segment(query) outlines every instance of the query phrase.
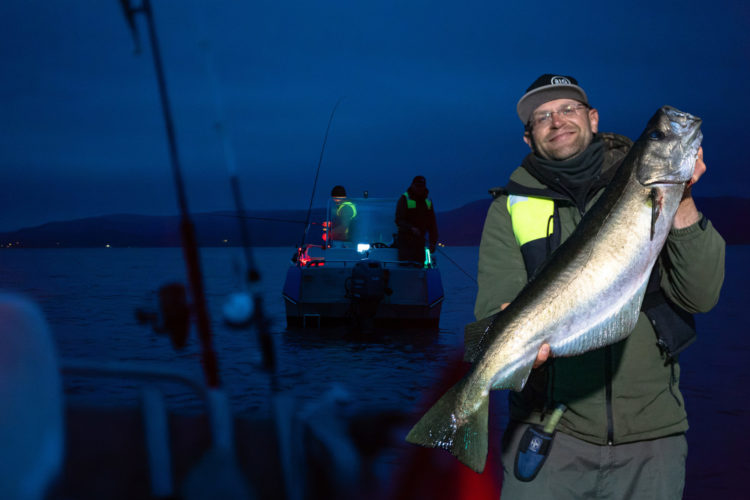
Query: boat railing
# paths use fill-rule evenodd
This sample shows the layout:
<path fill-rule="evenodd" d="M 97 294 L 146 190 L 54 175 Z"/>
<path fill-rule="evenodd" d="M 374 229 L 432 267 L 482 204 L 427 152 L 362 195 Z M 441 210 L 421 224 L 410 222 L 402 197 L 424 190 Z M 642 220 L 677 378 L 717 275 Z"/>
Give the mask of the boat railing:
<path fill-rule="evenodd" d="M 223 390 L 209 387 L 187 374 L 159 366 L 118 361 L 108 361 L 102 362 L 82 360 L 62 359 L 60 365 L 61 372 L 65 374 L 92 377 L 103 377 L 119 379 L 126 378 L 142 380 L 145 384 L 141 387 L 142 393 L 142 411 L 152 495 L 159 498 L 172 496 L 175 492 L 173 481 L 166 405 L 163 393 L 151 383 L 167 381 L 189 387 L 207 406 L 212 448 L 214 452 L 233 459 L 234 455 L 234 423 L 227 394 Z"/>
<path fill-rule="evenodd" d="M 437 267 L 433 257 L 427 266 L 424 262 L 398 260 L 398 249 L 389 247 L 383 248 L 375 247 L 363 252 L 358 251 L 352 248 L 310 246 L 302 253 L 303 257 L 298 261 L 302 267 L 314 267 L 329 264 L 343 264 L 344 266 L 351 265 L 366 259 L 379 261 L 385 266 L 406 266 L 430 268 Z"/>

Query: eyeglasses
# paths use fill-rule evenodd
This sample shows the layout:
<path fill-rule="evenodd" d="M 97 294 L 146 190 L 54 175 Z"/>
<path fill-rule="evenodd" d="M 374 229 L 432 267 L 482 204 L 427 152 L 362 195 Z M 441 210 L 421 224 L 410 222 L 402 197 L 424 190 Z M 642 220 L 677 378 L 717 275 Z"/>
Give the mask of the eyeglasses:
<path fill-rule="evenodd" d="M 552 123 L 552 118 L 555 113 L 566 118 L 570 118 L 579 115 L 579 111 L 583 109 L 587 109 L 588 107 L 582 104 L 570 104 L 559 108 L 554 111 L 539 112 L 532 115 L 531 122 L 534 126 L 546 126 Z"/>

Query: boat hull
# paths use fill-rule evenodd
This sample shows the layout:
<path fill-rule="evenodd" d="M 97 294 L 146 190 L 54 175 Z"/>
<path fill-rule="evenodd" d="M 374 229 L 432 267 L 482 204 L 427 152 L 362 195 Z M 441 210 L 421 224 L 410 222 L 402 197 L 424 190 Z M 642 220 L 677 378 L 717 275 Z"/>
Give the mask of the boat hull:
<path fill-rule="evenodd" d="M 294 264 L 288 270 L 283 293 L 288 327 L 319 327 L 361 320 L 372 321 L 375 325 L 387 327 L 417 327 L 438 328 L 441 309 L 444 296 L 440 273 L 437 267 L 425 268 L 421 265 L 394 260 L 364 259 L 338 260 L 327 258 L 324 263 Z M 362 281 L 368 279 L 375 285 L 368 290 L 366 284 L 358 288 L 357 272 L 364 267 L 371 271 Z"/>

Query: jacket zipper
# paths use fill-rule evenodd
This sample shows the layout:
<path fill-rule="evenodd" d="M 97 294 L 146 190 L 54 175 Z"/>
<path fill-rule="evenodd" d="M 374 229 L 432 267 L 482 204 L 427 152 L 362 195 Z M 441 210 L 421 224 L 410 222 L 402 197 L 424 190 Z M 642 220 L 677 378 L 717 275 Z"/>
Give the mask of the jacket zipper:
<path fill-rule="evenodd" d="M 612 403 L 612 357 L 611 346 L 606 346 L 604 354 L 605 354 L 605 388 L 606 406 L 607 428 L 607 445 L 613 445 L 613 426 Z"/>

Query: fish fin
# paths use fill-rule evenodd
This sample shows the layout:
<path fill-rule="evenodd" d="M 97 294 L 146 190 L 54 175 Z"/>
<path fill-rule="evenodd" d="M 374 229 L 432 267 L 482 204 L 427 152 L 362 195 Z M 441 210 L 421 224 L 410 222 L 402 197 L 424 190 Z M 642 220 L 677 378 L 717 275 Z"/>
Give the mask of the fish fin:
<path fill-rule="evenodd" d="M 425 414 L 410 431 L 406 437 L 406 441 L 418 445 L 448 450 L 460 461 L 475 471 L 481 473 L 485 466 L 488 447 L 488 430 L 489 398 L 484 396 L 477 409 L 462 420 L 458 420 L 456 416 L 456 409 L 459 405 L 458 396 L 466 380 L 464 379 L 446 392 Z"/>
<path fill-rule="evenodd" d="M 482 473 L 484 469 L 487 457 L 488 449 L 488 431 L 489 397 L 484 397 L 477 411 L 471 414 L 464 425 L 458 425 L 456 440 L 450 452 L 460 461 L 478 473 Z"/>
<path fill-rule="evenodd" d="M 467 324 L 464 330 L 464 361 L 473 363 L 478 359 L 482 352 L 488 333 L 495 321 L 496 314 L 487 318 Z"/>
<path fill-rule="evenodd" d="M 649 194 L 649 199 L 651 204 L 652 212 L 651 222 L 650 239 L 653 240 L 655 233 L 655 229 L 657 220 L 661 212 L 658 200 L 658 190 L 654 187 Z"/>

